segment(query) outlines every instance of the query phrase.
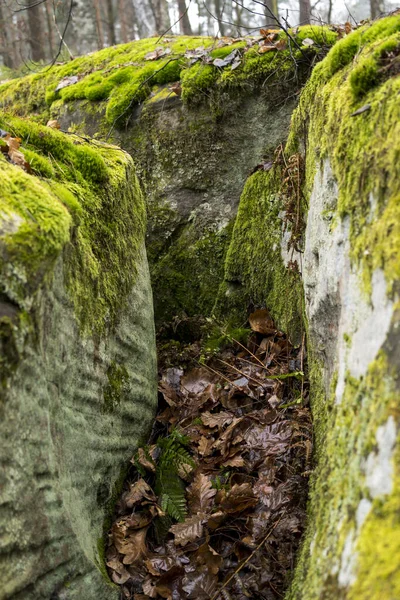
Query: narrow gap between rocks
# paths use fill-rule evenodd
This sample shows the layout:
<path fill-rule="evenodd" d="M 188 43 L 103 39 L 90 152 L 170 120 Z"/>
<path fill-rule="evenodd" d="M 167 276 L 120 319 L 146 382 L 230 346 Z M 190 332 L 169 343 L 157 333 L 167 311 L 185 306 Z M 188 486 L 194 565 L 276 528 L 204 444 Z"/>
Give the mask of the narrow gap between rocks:
<path fill-rule="evenodd" d="M 192 318 L 177 319 L 158 341 L 159 363 L 159 408 L 148 443 L 136 452 L 107 538 L 105 559 L 110 577 L 121 588 L 121 598 L 139 600 L 151 598 L 213 600 L 282 599 L 294 568 L 296 553 L 305 526 L 308 479 L 312 449 L 312 428 L 305 347 L 293 348 L 285 334 L 277 330 L 266 309 L 259 309 L 249 315 L 249 328 L 232 330 L 220 328 L 208 320 Z"/>

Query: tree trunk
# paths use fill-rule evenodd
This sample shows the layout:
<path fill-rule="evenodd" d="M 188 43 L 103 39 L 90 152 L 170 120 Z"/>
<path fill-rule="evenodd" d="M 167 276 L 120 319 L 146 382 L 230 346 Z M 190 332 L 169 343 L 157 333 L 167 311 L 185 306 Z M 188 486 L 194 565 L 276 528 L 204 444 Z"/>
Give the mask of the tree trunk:
<path fill-rule="evenodd" d="M 333 4 L 333 0 L 329 0 L 328 9 L 327 20 L 328 24 L 330 24 L 332 20 L 332 14 Z"/>
<path fill-rule="evenodd" d="M 219 0 L 215 0 L 215 10 L 218 23 L 219 33 L 222 36 L 226 35 L 225 34 L 225 26 L 223 16 L 223 9 L 221 6 L 221 1 Z"/>
<path fill-rule="evenodd" d="M 95 12 L 96 24 L 97 35 L 98 49 L 100 49 L 104 48 L 104 40 L 103 25 L 101 15 L 101 11 L 99 3 L 99 0 L 93 0 Z"/>
<path fill-rule="evenodd" d="M 151 0 L 151 4 L 153 12 L 155 23 L 156 30 L 159 36 L 169 30 L 171 25 L 169 17 L 168 6 L 166 0 Z"/>
<path fill-rule="evenodd" d="M 119 0 L 118 6 L 119 20 L 120 24 L 121 40 L 123 43 L 127 43 L 129 40 L 127 25 L 127 16 L 125 0 Z"/>
<path fill-rule="evenodd" d="M 13 52 L 13 48 L 11 35 L 11 31 L 9 25 L 10 19 L 7 18 L 6 9 L 7 8 L 0 3 L 0 53 L 3 59 L 3 62 L 5 66 L 12 69 L 16 67 L 14 60 Z"/>
<path fill-rule="evenodd" d="M 185 0 L 178 0 L 178 3 L 180 32 L 185 35 L 192 35 L 192 31 L 191 26 L 188 15 L 187 8 Z"/>
<path fill-rule="evenodd" d="M 69 32 L 68 38 L 72 48 L 80 54 L 86 54 L 94 50 L 98 47 L 99 43 L 98 31 L 96 29 L 97 20 L 96 19 L 96 12 L 94 4 L 86 0 L 74 0 L 73 15 L 73 23 L 75 30 L 73 40 L 71 36 L 71 32 Z"/>
<path fill-rule="evenodd" d="M 311 11 L 310 0 L 299 0 L 300 16 L 300 25 L 306 24 L 310 23 L 311 13 Z"/>
<path fill-rule="evenodd" d="M 31 6 L 27 11 L 28 19 L 29 39 L 29 43 L 31 50 L 31 58 L 34 62 L 38 62 L 46 58 L 43 30 L 44 13 L 42 4 L 37 5 L 37 0 L 29 0 L 27 6 Z"/>
<path fill-rule="evenodd" d="M 264 9 L 266 21 L 265 24 L 268 27 L 276 27 L 277 25 L 278 8 L 278 4 L 277 0 L 265 0 L 264 5 Z"/>
<path fill-rule="evenodd" d="M 148 0 L 132 0 L 135 14 L 135 19 L 137 27 L 139 37 L 142 38 L 149 37 L 155 35 L 156 31 L 156 26 L 155 17 L 153 12 L 153 8 Z"/>
<path fill-rule="evenodd" d="M 54 33 L 54 25 L 52 12 L 52 8 L 49 2 L 45 2 L 46 18 L 47 22 L 48 38 L 50 57 L 51 61 L 55 55 L 55 46 L 56 48 Z"/>
<path fill-rule="evenodd" d="M 114 15 L 113 4 L 112 0 L 106 0 L 107 21 L 108 43 L 111 47 L 116 44 L 115 28 Z"/>
<path fill-rule="evenodd" d="M 384 12 L 383 1 L 381 0 L 370 0 L 370 8 L 371 18 L 374 19 L 378 17 Z"/>

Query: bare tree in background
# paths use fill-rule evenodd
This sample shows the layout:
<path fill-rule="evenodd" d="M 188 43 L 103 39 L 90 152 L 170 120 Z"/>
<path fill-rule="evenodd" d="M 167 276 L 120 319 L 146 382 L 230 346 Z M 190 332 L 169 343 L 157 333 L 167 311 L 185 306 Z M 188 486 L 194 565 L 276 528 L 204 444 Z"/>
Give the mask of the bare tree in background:
<path fill-rule="evenodd" d="M 178 7 L 180 23 L 180 32 L 185 35 L 192 35 L 192 31 L 190 22 L 188 14 L 188 8 L 186 4 L 185 0 L 178 0 Z"/>
<path fill-rule="evenodd" d="M 103 45 L 103 39 L 100 40 L 98 29 L 99 22 L 97 18 L 95 3 L 88 0 L 74 0 L 72 16 L 72 25 L 68 32 L 68 39 L 71 40 L 71 47 L 79 54 L 85 54 Z M 65 19 L 65 15 L 60 15 L 57 13 L 58 18 Z"/>
<path fill-rule="evenodd" d="M 107 29 L 108 45 L 112 46 L 116 44 L 115 25 L 115 20 L 114 9 L 112 0 L 105 0 L 107 17 Z"/>
<path fill-rule="evenodd" d="M 300 24 L 305 24 L 310 23 L 311 15 L 311 9 L 310 0 L 299 0 L 300 17 L 299 18 Z"/>
<path fill-rule="evenodd" d="M 100 5 L 99 0 L 93 0 L 93 3 L 95 11 L 95 17 L 97 37 L 97 45 L 98 49 L 102 49 L 104 46 L 104 40 L 103 25 Z"/>
<path fill-rule="evenodd" d="M 45 59 L 46 55 L 44 39 L 44 32 L 43 25 L 44 21 L 43 4 L 38 4 L 37 0 L 28 0 L 27 7 L 29 34 L 29 43 L 31 50 L 31 57 L 33 61 L 38 62 Z"/>
<path fill-rule="evenodd" d="M 276 0 L 264 0 L 265 24 L 267 26 L 276 26 L 276 19 L 278 15 L 278 1 Z"/>
<path fill-rule="evenodd" d="M 370 10 L 371 18 L 374 19 L 381 15 L 384 11 L 384 4 L 382 0 L 370 0 Z"/>

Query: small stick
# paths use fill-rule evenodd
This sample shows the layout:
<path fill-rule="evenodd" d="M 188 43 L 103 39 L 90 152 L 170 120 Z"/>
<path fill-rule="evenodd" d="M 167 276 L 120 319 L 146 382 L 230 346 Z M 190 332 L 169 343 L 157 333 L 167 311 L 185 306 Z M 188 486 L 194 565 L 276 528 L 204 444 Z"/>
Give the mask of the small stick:
<path fill-rule="evenodd" d="M 214 595 L 210 600 L 216 600 L 221 593 L 227 586 L 230 582 L 242 569 L 253 557 L 256 553 L 263 545 L 271 535 L 273 531 L 282 519 L 282 515 L 277 522 L 273 526 L 266 535 L 260 543 L 251 554 L 235 571 L 228 579 L 223 585 Z"/>

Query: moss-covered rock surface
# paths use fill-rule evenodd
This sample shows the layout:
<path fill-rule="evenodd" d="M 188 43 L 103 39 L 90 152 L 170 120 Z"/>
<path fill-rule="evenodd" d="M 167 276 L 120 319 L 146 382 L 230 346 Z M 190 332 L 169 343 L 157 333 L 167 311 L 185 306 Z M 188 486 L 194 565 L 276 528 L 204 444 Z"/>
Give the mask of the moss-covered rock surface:
<path fill-rule="evenodd" d="M 183 36 L 143 40 L 105 50 L 61 66 L 0 87 L 0 104 L 19 114 L 29 113 L 42 124 L 50 117 L 58 119 L 63 129 L 114 140 L 133 156 L 146 199 L 148 211 L 147 246 L 154 290 L 156 319 L 158 324 L 178 314 L 211 314 L 223 274 L 223 265 L 241 192 L 249 172 L 266 156 L 271 156 L 276 146 L 287 138 L 290 116 L 296 103 L 298 92 L 315 64 L 335 41 L 337 34 L 324 27 L 304 27 L 291 32 L 290 38 L 280 33 L 281 49 L 263 53 L 255 40 L 229 41 L 222 46 L 212 38 L 188 37 Z M 215 66 L 212 61 L 226 57 L 235 51 L 241 62 L 237 68 Z M 311 36 L 316 43 L 312 46 L 303 45 L 303 40 Z M 56 89 L 67 77 L 75 83 Z M 157 60 L 148 59 L 157 47 L 160 54 Z M 170 89 L 172 83 L 179 86 L 179 96 Z"/>
<path fill-rule="evenodd" d="M 121 472 L 150 423 L 155 402 L 155 348 L 152 297 L 144 245 L 145 209 L 131 158 L 115 147 L 84 141 L 22 119 L 1 114 L 0 128 L 23 140 L 20 148 L 31 167 L 31 174 L 9 161 L 8 153 L 0 154 L 2 188 L 0 204 L 0 430 L 2 466 L 0 495 L 1 553 L 0 597 L 32 599 L 56 597 L 110 599 L 118 596 L 103 577 L 102 541 L 121 481 Z"/>
<path fill-rule="evenodd" d="M 399 345 L 398 328 L 399 258 L 400 246 L 398 236 L 399 177 L 398 168 L 399 141 L 398 60 L 400 49 L 400 17 L 395 15 L 361 27 L 338 42 L 323 61 L 317 65 L 299 100 L 284 153 L 246 181 L 225 265 L 225 279 L 219 293 L 219 305 L 230 303 L 243 308 L 241 297 L 266 304 L 280 324 L 293 338 L 304 329 L 308 336 L 311 394 L 316 440 L 315 468 L 312 476 L 308 531 L 288 596 L 290 600 L 342 599 L 391 600 L 399 596 L 400 577 L 399 464 L 398 438 L 400 398 L 398 376 Z"/>

